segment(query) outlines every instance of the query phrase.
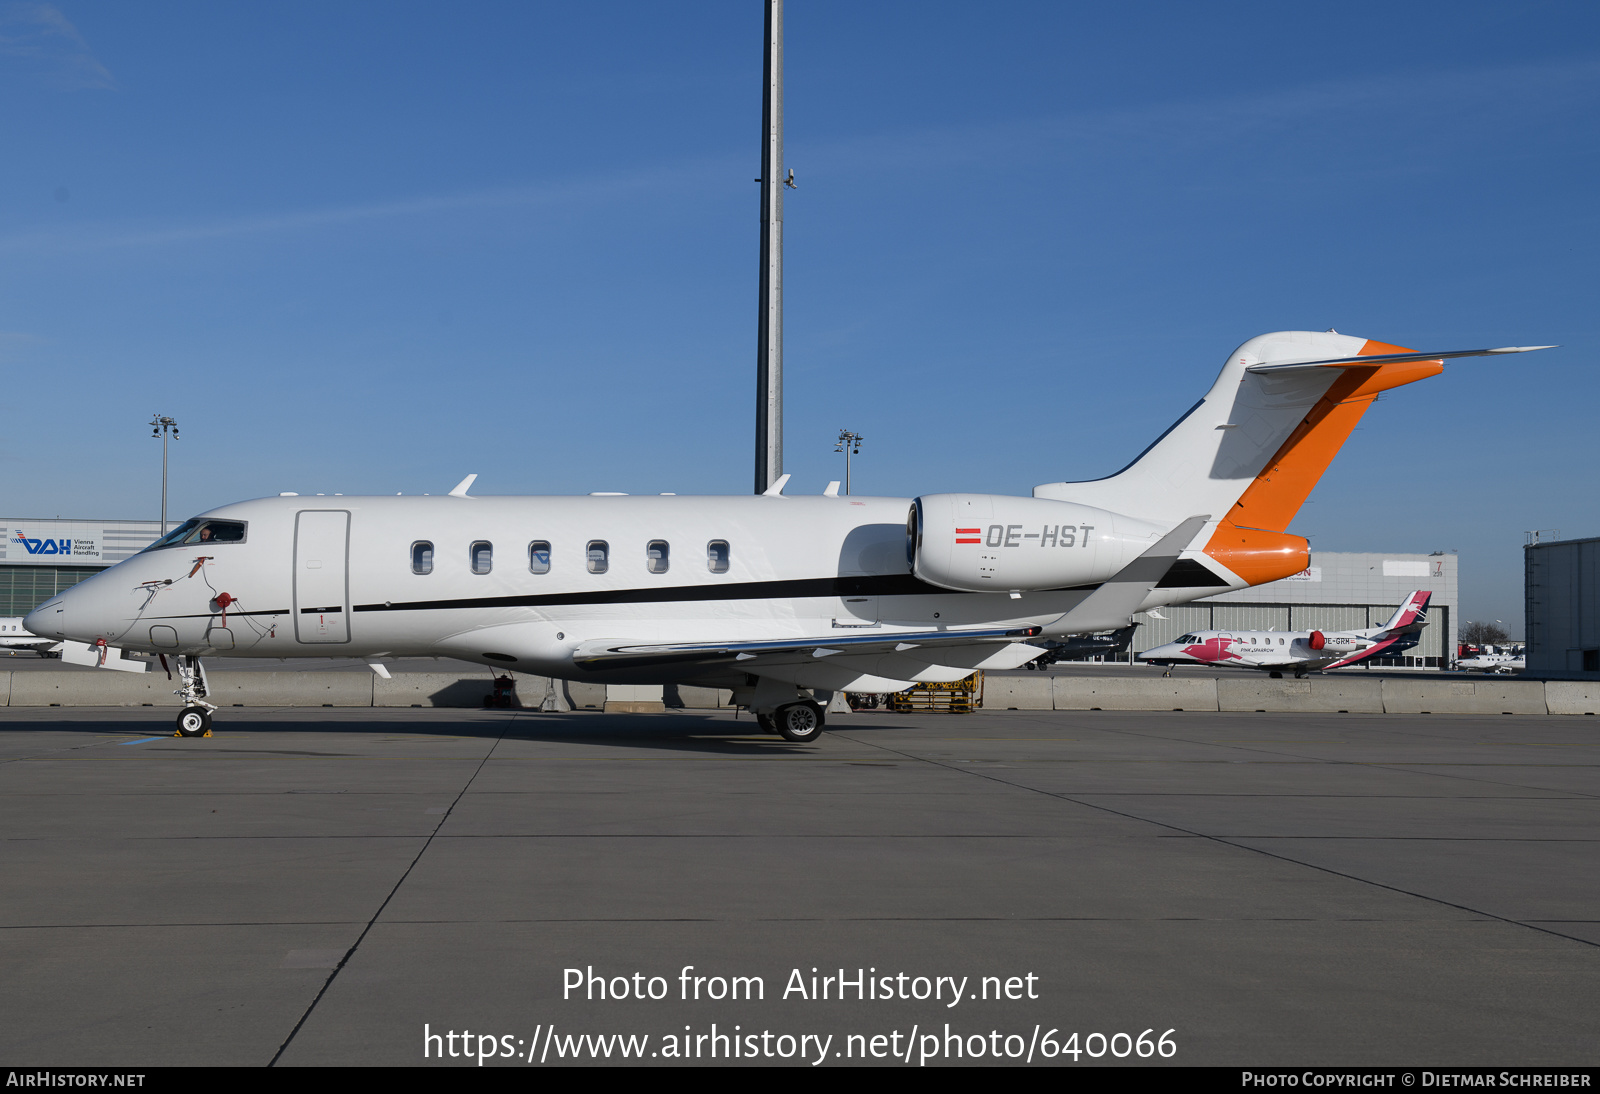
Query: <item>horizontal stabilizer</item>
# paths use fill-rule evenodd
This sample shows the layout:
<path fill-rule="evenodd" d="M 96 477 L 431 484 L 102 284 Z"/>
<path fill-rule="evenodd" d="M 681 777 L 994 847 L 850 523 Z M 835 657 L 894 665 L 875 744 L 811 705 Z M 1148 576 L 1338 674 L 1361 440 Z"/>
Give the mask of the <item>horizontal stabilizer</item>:
<path fill-rule="evenodd" d="M 1395 354 L 1375 354 L 1350 357 L 1281 362 L 1250 366 L 1245 370 L 1252 373 L 1276 373 L 1326 367 L 1371 367 L 1392 363 L 1442 360 L 1446 359 L 1519 353 L 1559 347 L 1553 346 L 1530 346 L 1435 352 L 1411 352 Z"/>

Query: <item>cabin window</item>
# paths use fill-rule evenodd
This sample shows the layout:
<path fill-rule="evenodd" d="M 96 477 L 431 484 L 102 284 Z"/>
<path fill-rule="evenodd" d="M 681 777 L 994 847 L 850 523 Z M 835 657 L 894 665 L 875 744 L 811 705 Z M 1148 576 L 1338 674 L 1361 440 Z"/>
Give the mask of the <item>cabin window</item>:
<path fill-rule="evenodd" d="M 471 569 L 474 574 L 482 575 L 490 573 L 492 568 L 492 543 L 485 541 L 476 541 L 471 546 L 470 551 Z"/>
<path fill-rule="evenodd" d="M 587 566 L 589 573 L 600 574 L 608 571 L 609 547 L 607 541 L 589 541 L 586 551 Z"/>
<path fill-rule="evenodd" d="M 411 551 L 411 567 L 414 574 L 423 575 L 430 574 L 433 568 L 433 559 L 434 547 L 431 541 L 417 541 L 412 544 Z"/>
<path fill-rule="evenodd" d="M 647 568 L 650 573 L 656 574 L 667 573 L 669 566 L 669 546 L 667 542 L 662 540 L 651 540 L 647 546 Z"/>
<path fill-rule="evenodd" d="M 551 544 L 547 541 L 533 541 L 529 546 L 529 568 L 532 573 L 539 574 L 549 573 L 551 563 Z"/>
<path fill-rule="evenodd" d="M 707 559 L 708 569 L 713 573 L 727 573 L 729 568 L 730 550 L 728 541 L 715 540 L 708 543 L 707 552 Z"/>

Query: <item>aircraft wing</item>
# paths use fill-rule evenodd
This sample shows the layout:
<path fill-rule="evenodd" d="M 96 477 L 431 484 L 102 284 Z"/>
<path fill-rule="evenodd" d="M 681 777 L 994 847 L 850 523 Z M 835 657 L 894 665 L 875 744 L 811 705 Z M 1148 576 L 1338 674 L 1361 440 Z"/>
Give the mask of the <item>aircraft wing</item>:
<path fill-rule="evenodd" d="M 629 669 L 643 667 L 705 665 L 746 665 L 759 659 L 767 663 L 778 661 L 791 662 L 846 653 L 857 655 L 899 653 L 922 649 L 1024 641 L 1041 634 L 1041 626 L 865 634 L 781 640 L 722 643 L 677 643 L 634 645 L 612 645 L 605 642 L 587 643 L 574 654 L 574 664 L 586 669 Z"/>

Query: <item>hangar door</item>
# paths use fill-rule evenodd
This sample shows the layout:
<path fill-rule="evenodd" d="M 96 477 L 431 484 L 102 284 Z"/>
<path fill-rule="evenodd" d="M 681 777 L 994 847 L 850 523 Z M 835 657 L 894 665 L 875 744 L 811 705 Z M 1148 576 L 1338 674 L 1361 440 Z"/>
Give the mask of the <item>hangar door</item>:
<path fill-rule="evenodd" d="M 297 640 L 303 643 L 345 643 L 350 642 L 348 576 L 349 511 L 301 511 L 297 516 L 294 547 L 294 615 Z"/>

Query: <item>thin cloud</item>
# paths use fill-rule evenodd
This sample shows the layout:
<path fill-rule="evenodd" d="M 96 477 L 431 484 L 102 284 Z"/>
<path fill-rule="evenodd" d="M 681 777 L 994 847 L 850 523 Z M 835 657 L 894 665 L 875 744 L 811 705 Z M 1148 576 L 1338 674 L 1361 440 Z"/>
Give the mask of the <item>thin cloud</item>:
<path fill-rule="evenodd" d="M 1057 157 L 1070 148 L 1074 157 L 1161 158 L 1183 151 L 1249 144 L 1278 137 L 1317 134 L 1329 142 L 1330 156 L 1351 168 L 1368 163 L 1380 150 L 1345 143 L 1378 124 L 1409 133 L 1411 154 L 1473 134 L 1486 125 L 1548 117 L 1600 94 L 1600 60 L 1589 57 L 1566 62 L 1469 70 L 1355 76 L 1299 83 L 1264 80 L 1260 93 L 1209 98 L 1187 98 L 1114 109 L 1073 111 L 1031 118 L 886 133 L 792 147 L 790 158 L 798 167 L 801 157 L 812 157 L 812 166 L 857 171 L 1002 162 Z M 1251 162 L 1250 171 L 1272 166 Z"/>
<path fill-rule="evenodd" d="M 20 69 L 50 85 L 67 90 L 89 89 L 114 90 L 117 84 L 109 70 L 98 60 L 81 34 L 59 9 L 49 3 L 15 2 L 0 6 L 0 58 L 10 59 L 6 67 Z"/>
<path fill-rule="evenodd" d="M 484 210 L 604 204 L 635 197 L 639 192 L 683 188 L 701 192 L 721 179 L 743 177 L 733 160 L 697 160 L 680 164 L 608 175 L 570 179 L 542 185 L 459 192 L 452 194 L 275 213 L 263 213 L 193 222 L 133 227 L 126 225 L 88 225 L 31 232 L 0 238 L 0 253 L 73 253 L 181 245 L 240 237 L 285 234 L 340 227 L 371 221 L 443 215 Z"/>

